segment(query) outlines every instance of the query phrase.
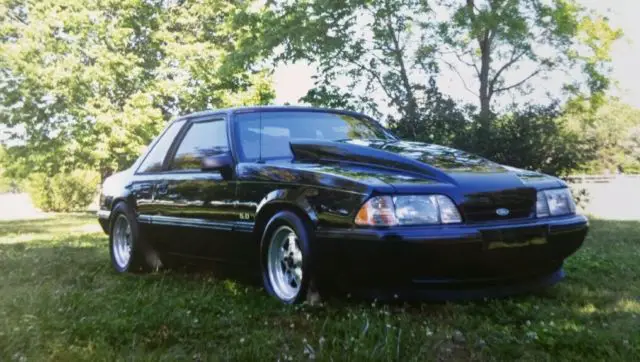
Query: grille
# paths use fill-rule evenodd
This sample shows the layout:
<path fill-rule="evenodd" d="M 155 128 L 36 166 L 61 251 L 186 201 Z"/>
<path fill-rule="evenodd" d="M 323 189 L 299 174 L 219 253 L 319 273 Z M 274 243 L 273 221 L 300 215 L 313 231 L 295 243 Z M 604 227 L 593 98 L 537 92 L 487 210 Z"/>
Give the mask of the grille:
<path fill-rule="evenodd" d="M 522 189 L 509 190 L 494 192 L 482 193 L 467 195 L 464 204 L 462 205 L 463 213 L 467 222 L 478 222 L 513 219 L 526 218 L 533 217 L 535 211 L 536 193 L 535 189 L 524 188 Z M 500 216 L 495 212 L 499 208 L 505 208 L 509 210 L 509 214 L 505 216 Z"/>

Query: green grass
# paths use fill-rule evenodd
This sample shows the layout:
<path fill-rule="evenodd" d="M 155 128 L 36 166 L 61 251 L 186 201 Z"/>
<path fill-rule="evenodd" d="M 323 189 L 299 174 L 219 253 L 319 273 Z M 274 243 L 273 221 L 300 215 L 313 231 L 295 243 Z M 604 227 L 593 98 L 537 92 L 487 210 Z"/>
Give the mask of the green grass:
<path fill-rule="evenodd" d="M 93 217 L 85 215 L 66 215 L 47 220 L 0 222 L 0 361 L 78 360 L 306 360 L 312 355 L 318 360 L 615 360 L 640 360 L 640 222 L 592 220 L 592 230 L 584 248 L 568 260 L 566 267 L 568 276 L 564 281 L 540 294 L 510 299 L 450 304 L 379 305 L 374 303 L 335 300 L 320 306 L 283 306 L 271 299 L 260 288 L 218 279 L 210 272 L 165 272 L 149 275 L 117 275 L 109 265 L 107 241 Z"/>

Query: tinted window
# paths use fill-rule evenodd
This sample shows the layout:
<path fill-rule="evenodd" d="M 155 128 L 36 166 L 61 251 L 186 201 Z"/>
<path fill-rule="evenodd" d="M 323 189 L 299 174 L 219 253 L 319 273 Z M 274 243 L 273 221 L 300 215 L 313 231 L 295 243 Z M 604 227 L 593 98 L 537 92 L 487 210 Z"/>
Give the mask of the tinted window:
<path fill-rule="evenodd" d="M 386 139 L 390 137 L 382 127 L 366 119 L 348 115 L 323 112 L 288 112 L 269 112 L 242 114 L 236 116 L 236 125 L 244 159 L 249 160 L 292 157 L 289 142 L 292 139 L 345 140 L 350 139 Z"/>
<path fill-rule="evenodd" d="M 171 166 L 171 170 L 199 170 L 201 167 L 201 159 L 207 156 L 223 153 L 229 151 L 227 139 L 225 120 L 214 121 L 195 123 L 191 125 L 178 148 Z"/>
<path fill-rule="evenodd" d="M 184 123 L 184 121 L 180 121 L 172 124 L 160 137 L 160 138 L 153 148 L 148 154 L 138 169 L 139 173 L 156 172 L 161 171 L 164 159 L 175 137 Z"/>
<path fill-rule="evenodd" d="M 236 117 L 236 122 L 237 136 L 240 141 L 241 148 L 240 152 L 245 160 L 250 161 L 259 159 L 260 153 L 260 113 L 249 113 L 247 114 L 241 114 Z"/>

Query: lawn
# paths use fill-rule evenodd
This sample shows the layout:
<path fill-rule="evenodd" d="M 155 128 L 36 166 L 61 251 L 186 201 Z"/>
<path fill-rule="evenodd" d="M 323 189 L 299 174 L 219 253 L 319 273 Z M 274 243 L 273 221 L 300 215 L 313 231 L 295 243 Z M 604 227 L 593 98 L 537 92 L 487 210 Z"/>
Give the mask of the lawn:
<path fill-rule="evenodd" d="M 592 230 L 584 248 L 566 262 L 567 279 L 539 294 L 524 297 L 468 303 L 385 305 L 363 301 L 331 300 L 320 306 L 283 306 L 271 299 L 258 287 L 216 278 L 211 271 L 170 271 L 149 275 L 118 275 L 110 268 L 106 237 L 98 228 L 94 217 L 86 215 L 65 215 L 46 220 L 0 222 L 0 361 L 81 360 L 306 360 L 484 360 L 640 360 L 640 222 L 592 220 Z"/>

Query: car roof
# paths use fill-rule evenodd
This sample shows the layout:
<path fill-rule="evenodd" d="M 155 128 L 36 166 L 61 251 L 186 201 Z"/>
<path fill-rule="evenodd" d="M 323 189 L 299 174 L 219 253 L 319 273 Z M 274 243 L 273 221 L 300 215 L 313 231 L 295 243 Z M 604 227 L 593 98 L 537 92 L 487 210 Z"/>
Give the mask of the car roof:
<path fill-rule="evenodd" d="M 235 107 L 219 109 L 214 109 L 191 113 L 177 117 L 174 121 L 185 120 L 219 114 L 227 114 L 229 115 L 239 113 L 245 113 L 267 111 L 297 111 L 320 112 L 335 113 L 356 116 L 369 118 L 373 120 L 372 118 L 364 114 L 358 112 L 346 110 L 328 108 L 304 106 L 286 106 L 271 105 L 267 106 L 253 106 Z"/>

